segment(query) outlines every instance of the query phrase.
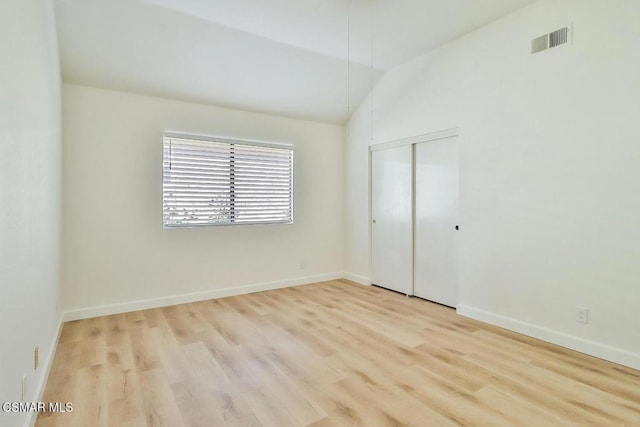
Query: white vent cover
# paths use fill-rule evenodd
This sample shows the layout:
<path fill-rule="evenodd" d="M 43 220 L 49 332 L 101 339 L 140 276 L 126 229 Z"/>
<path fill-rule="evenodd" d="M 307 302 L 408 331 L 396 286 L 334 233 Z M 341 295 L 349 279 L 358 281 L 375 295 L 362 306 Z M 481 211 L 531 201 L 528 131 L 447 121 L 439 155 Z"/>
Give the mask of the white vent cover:
<path fill-rule="evenodd" d="M 541 36 L 532 40 L 532 53 L 537 53 L 545 50 L 548 49 L 549 45 L 549 35 L 547 34 L 542 36 Z"/>
<path fill-rule="evenodd" d="M 569 28 L 565 27 L 560 29 L 536 38 L 532 40 L 531 44 L 531 48 L 532 54 L 538 53 L 551 48 L 564 44 L 568 42 L 568 38 Z"/>

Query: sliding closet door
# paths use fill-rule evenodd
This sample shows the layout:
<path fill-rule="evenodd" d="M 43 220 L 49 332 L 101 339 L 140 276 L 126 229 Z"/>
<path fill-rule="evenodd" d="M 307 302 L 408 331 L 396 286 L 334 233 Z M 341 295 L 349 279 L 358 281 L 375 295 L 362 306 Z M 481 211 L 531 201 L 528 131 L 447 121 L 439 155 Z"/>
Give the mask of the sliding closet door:
<path fill-rule="evenodd" d="M 414 292 L 417 296 L 449 306 L 454 307 L 458 304 L 458 287 L 456 245 L 456 232 L 458 209 L 458 162 L 457 137 L 452 137 L 416 144 L 415 151 L 415 261 Z"/>
<path fill-rule="evenodd" d="M 407 294 L 412 294 L 413 274 L 412 217 L 412 146 L 403 146 L 375 151 L 371 152 L 372 168 L 372 283 L 390 289 Z"/>

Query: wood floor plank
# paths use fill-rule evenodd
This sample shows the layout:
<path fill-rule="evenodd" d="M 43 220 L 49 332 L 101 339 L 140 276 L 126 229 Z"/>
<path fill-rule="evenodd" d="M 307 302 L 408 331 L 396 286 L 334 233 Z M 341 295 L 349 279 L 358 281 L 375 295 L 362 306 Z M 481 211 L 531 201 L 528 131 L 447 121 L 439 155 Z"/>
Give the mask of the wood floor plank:
<path fill-rule="evenodd" d="M 84 415 L 88 420 L 92 420 L 92 425 L 97 427 L 108 426 L 109 421 L 108 400 L 106 393 L 106 383 L 105 372 L 106 368 L 103 364 L 93 366 L 80 368 L 77 372 L 77 380 L 75 384 L 75 392 L 73 400 L 74 406 L 74 410 Z M 67 417 L 71 426 L 83 426 L 87 422 L 76 416 L 71 415 Z"/>
<path fill-rule="evenodd" d="M 140 418 L 144 411 L 143 403 L 141 399 L 141 395 L 140 384 L 137 371 L 133 368 L 124 366 L 120 364 L 111 364 L 106 367 L 105 373 L 107 409 L 109 417 L 109 425 L 128 425 L 135 424 Z"/>
<path fill-rule="evenodd" d="M 487 386 L 477 392 L 476 395 L 481 403 L 496 409 L 506 417 L 514 425 L 534 425 L 543 426 L 566 427 L 573 426 L 574 422 L 568 419 L 560 417 L 553 413 L 542 408 L 534 402 L 528 401 L 512 394 L 505 392 L 494 386 Z"/>
<path fill-rule="evenodd" d="M 598 417 L 588 413 L 583 406 L 574 404 L 577 402 L 567 398 L 567 394 L 576 385 L 575 381 L 571 380 L 558 388 L 558 384 L 548 381 L 531 373 L 532 365 L 528 363 L 515 361 L 496 361 L 489 356 L 465 355 L 465 359 L 470 360 L 475 364 L 493 372 L 497 378 L 495 385 L 509 394 L 536 403 L 538 407 L 556 414 L 558 417 L 585 425 L 593 424 L 601 425 L 602 421 Z M 611 412 L 608 422 L 612 421 L 618 416 Z M 578 400 L 579 403 L 585 400 Z"/>
<path fill-rule="evenodd" d="M 153 336 L 150 329 L 143 318 L 142 318 L 128 324 L 128 331 L 129 341 L 136 366 L 140 371 L 144 371 L 158 369 L 162 367 L 158 353 L 158 349 L 154 344 Z"/>
<path fill-rule="evenodd" d="M 162 369 L 152 369 L 150 370 L 140 370 L 140 386 L 145 414 L 146 425 L 154 427 L 181 427 L 185 425 L 182 419 L 176 398 L 172 391 L 165 374 Z"/>
<path fill-rule="evenodd" d="M 73 413 L 40 413 L 36 423 L 38 427 L 61 426 L 291 426 L 577 426 L 640 425 L 640 372 L 457 315 L 453 309 L 375 287 L 359 286 L 343 279 L 258 293 L 70 322 L 63 326 L 43 400 L 74 403 Z"/>

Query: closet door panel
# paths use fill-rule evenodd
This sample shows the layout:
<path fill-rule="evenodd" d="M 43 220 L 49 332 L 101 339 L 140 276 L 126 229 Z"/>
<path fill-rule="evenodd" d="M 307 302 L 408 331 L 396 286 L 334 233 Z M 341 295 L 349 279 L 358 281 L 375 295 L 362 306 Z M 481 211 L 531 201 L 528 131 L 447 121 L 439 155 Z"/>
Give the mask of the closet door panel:
<path fill-rule="evenodd" d="M 407 294 L 412 294 L 413 279 L 412 208 L 412 147 L 408 145 L 386 149 L 371 152 L 372 204 L 372 264 L 371 271 L 373 284 Z"/>
<path fill-rule="evenodd" d="M 453 137 L 415 144 L 415 240 L 414 295 L 455 308 L 458 302 L 458 287 L 456 245 L 456 232 L 458 209 L 458 162 L 457 137 Z"/>

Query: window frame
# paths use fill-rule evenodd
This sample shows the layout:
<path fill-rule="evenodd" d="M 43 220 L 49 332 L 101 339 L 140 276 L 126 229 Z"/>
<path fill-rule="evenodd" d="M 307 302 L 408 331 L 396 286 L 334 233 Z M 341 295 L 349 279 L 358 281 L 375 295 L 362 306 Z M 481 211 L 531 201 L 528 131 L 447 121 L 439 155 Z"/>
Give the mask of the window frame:
<path fill-rule="evenodd" d="M 295 154 L 294 145 L 289 143 L 280 143 L 246 139 L 242 139 L 210 135 L 196 134 L 171 131 L 164 131 L 162 135 L 162 145 L 163 149 L 162 160 L 162 219 L 163 229 L 170 230 L 174 229 L 195 228 L 202 228 L 224 226 L 278 225 L 287 225 L 294 224 L 295 202 L 295 197 L 294 160 Z M 291 191 L 290 195 L 291 205 L 291 211 L 290 220 L 284 221 L 273 221 L 269 220 L 250 222 L 237 222 L 233 219 L 227 222 L 196 224 L 174 225 L 167 225 L 165 221 L 165 182 L 164 178 L 165 160 L 164 150 L 166 138 L 191 140 L 202 142 L 210 142 L 234 145 L 254 146 L 290 150 L 291 154 Z M 234 180 L 233 176 L 234 172 L 233 168 L 230 168 L 230 183 Z M 233 207 L 235 203 L 235 197 L 230 197 L 230 203 Z M 236 194 L 233 190 L 232 184 L 230 184 L 230 194 Z M 231 156 L 230 163 L 233 163 Z"/>

